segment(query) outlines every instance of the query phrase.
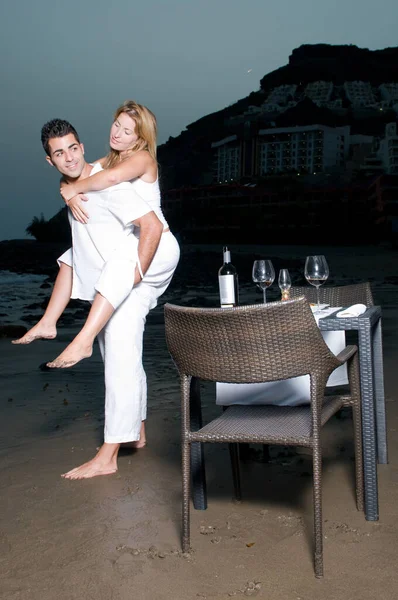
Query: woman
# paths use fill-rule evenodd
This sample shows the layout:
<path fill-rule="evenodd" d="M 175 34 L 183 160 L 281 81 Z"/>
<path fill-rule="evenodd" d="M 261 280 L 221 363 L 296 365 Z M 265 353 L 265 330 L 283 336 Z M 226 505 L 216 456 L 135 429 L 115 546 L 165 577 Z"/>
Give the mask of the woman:
<path fill-rule="evenodd" d="M 80 205 L 79 196 L 88 192 L 99 191 L 130 180 L 134 189 L 148 204 L 163 224 L 163 233 L 170 231 L 161 209 L 156 156 L 156 118 L 150 110 L 130 100 L 117 109 L 110 133 L 110 153 L 98 161 L 105 170 L 72 184 L 61 184 L 61 194 L 76 218 L 86 223 L 88 216 Z M 61 355 L 47 365 L 51 368 L 66 368 L 74 365 L 82 359 L 91 355 L 94 339 L 113 313 L 115 306 L 106 299 L 102 282 L 112 275 L 105 273 L 95 288 L 102 293 L 97 295 L 88 319 L 82 330 Z"/>
<path fill-rule="evenodd" d="M 163 259 L 155 258 L 160 254 L 158 250 L 153 261 L 141 282 L 116 302 L 111 303 L 107 293 L 113 286 L 109 286 L 109 279 L 114 281 L 115 261 L 110 265 L 106 264 L 96 288 L 100 292 L 96 295 L 87 320 L 83 328 L 63 353 L 48 366 L 54 368 L 69 367 L 91 354 L 94 340 L 116 310 L 115 314 L 99 338 L 101 353 L 105 354 L 106 336 L 113 337 L 111 331 L 118 327 L 119 335 L 123 328 L 123 312 L 130 306 L 129 324 L 133 313 L 137 322 L 133 335 L 135 347 L 134 362 L 137 384 L 138 410 L 142 416 L 141 431 L 134 430 L 134 426 L 130 427 L 128 434 L 119 435 L 119 429 L 124 426 L 126 411 L 130 409 L 125 397 L 124 413 L 114 416 L 119 411 L 118 405 L 121 396 L 131 392 L 131 384 L 116 383 L 114 374 L 105 366 L 107 397 L 112 396 L 110 402 L 106 398 L 105 442 L 95 458 L 64 475 L 69 478 L 85 478 L 117 471 L 117 455 L 120 444 L 128 441 L 136 442 L 135 447 L 145 445 L 144 421 L 146 416 L 146 380 L 142 365 L 142 334 L 147 312 L 156 305 L 156 301 L 169 284 L 179 258 L 178 244 L 169 229 L 161 210 L 156 157 L 156 119 L 148 109 L 130 100 L 117 109 L 110 133 L 110 153 L 100 161 L 103 170 L 84 179 L 62 186 L 62 194 L 73 214 L 83 224 L 89 217 L 80 202 L 79 194 L 101 190 L 129 180 L 133 188 L 148 204 L 163 224 L 163 233 L 159 247 L 163 248 Z M 29 343 L 35 339 L 56 337 L 56 323 L 66 304 L 71 291 L 72 275 L 70 256 L 66 253 L 60 259 L 60 270 L 49 305 L 41 321 L 16 343 Z M 132 274 L 116 269 L 119 277 L 133 282 Z M 119 348 L 117 370 L 125 358 L 123 348 Z M 134 365 L 124 364 L 124 373 Z"/>

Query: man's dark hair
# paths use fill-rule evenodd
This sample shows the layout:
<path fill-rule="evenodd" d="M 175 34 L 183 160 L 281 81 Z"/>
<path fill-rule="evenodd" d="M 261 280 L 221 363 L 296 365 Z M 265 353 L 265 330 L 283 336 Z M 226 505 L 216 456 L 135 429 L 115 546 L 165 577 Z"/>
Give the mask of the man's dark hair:
<path fill-rule="evenodd" d="M 78 143 L 80 143 L 79 137 L 75 129 L 68 121 L 59 119 L 54 119 L 49 121 L 42 127 L 41 134 L 41 141 L 44 149 L 47 155 L 50 155 L 49 140 L 56 138 L 64 137 L 69 134 L 73 134 L 75 137 Z"/>

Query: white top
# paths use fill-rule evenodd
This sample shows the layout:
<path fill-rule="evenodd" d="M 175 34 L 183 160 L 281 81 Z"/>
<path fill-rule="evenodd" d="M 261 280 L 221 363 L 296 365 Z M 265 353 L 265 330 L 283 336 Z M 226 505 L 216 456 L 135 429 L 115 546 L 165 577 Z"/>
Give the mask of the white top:
<path fill-rule="evenodd" d="M 161 198 L 158 177 L 155 182 L 151 183 L 146 182 L 139 178 L 137 178 L 133 180 L 132 179 L 131 184 L 134 190 L 141 198 L 147 202 L 156 215 L 163 224 L 165 229 L 169 226 L 163 214 L 161 207 Z"/>
<path fill-rule="evenodd" d="M 134 227 L 131 222 L 154 210 L 143 198 L 135 192 L 132 183 L 125 182 L 97 192 L 90 192 L 85 194 L 88 199 L 86 206 L 90 217 L 87 224 L 79 223 L 68 209 L 68 214 L 72 235 L 73 253 L 70 249 L 57 260 L 73 267 L 73 283 L 71 297 L 86 300 L 93 300 L 95 295 L 95 285 L 100 275 L 105 262 L 117 251 L 119 255 L 137 255 L 137 239 L 133 234 Z M 97 162 L 89 175 L 93 175 L 103 169 Z"/>

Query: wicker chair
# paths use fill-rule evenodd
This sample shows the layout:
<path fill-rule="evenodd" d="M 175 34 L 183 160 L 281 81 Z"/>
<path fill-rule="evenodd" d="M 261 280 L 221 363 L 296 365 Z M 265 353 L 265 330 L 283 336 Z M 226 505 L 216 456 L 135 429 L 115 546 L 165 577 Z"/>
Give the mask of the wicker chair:
<path fill-rule="evenodd" d="M 320 303 L 326 303 L 331 306 L 340 307 L 338 306 L 347 307 L 359 303 L 365 304 L 368 307 L 374 306 L 372 291 L 368 281 L 363 283 L 332 287 L 328 286 L 320 287 Z M 305 286 L 292 286 L 290 290 L 290 297 L 295 298 L 303 296 L 311 303 L 316 303 L 317 299 L 316 294 L 316 288 L 310 285 Z M 249 456 L 249 444 L 241 444 L 239 450 L 239 457 L 243 459 Z M 265 458 L 269 457 L 269 449 L 267 445 L 263 445 L 263 454 Z"/>
<path fill-rule="evenodd" d="M 320 287 L 320 302 L 330 304 L 330 306 L 340 306 L 345 307 L 359 303 L 365 304 L 368 308 L 374 306 L 372 291 L 368 281 L 363 283 L 332 287 L 328 286 Z M 304 296 L 310 302 L 316 303 L 316 288 L 311 286 L 292 286 L 290 290 L 290 296 L 293 298 Z"/>
<path fill-rule="evenodd" d="M 184 553 L 190 549 L 190 525 L 191 445 L 200 446 L 204 442 L 227 442 L 232 450 L 237 448 L 237 443 L 263 443 L 309 447 L 313 450 L 314 553 L 315 575 L 320 578 L 323 573 L 321 479 L 321 427 L 344 405 L 351 405 L 353 409 L 356 463 L 356 497 L 358 510 L 363 510 L 363 477 L 359 378 L 357 346 L 348 346 L 337 356 L 331 353 L 317 326 L 307 301 L 303 298 L 287 301 L 225 309 L 217 308 L 211 309 L 183 307 L 165 304 L 166 343 L 180 375 L 182 408 L 182 476 L 183 486 L 182 545 Z M 288 378 L 308 374 L 311 379 L 311 405 L 295 407 L 263 406 L 231 406 L 215 419 L 197 429 L 191 422 L 191 393 L 199 380 L 239 383 L 254 383 Z M 331 371 L 347 361 L 351 395 L 324 397 L 326 383 Z M 231 452 L 235 491 L 240 497 L 239 463 L 236 452 Z"/>

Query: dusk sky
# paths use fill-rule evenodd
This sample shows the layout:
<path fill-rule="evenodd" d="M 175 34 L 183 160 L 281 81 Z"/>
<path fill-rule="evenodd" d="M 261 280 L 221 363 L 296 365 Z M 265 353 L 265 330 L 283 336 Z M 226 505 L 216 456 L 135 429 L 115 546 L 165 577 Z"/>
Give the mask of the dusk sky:
<path fill-rule="evenodd" d="M 219 110 L 258 89 L 260 79 L 269 72 L 287 63 L 292 50 L 303 43 L 355 44 L 360 47 L 378 49 L 397 45 L 398 0 L 299 0 L 245 0 L 152 0 L 138 1 L 72 0 L 64 3 L 52 0 L 2 0 L 0 11 L 1 92 L 1 175 L 2 179 L 0 239 L 24 238 L 26 227 L 34 215 L 52 217 L 63 204 L 58 192 L 58 175 L 45 162 L 40 142 L 40 128 L 47 120 L 58 117 L 70 120 L 79 132 L 86 149 L 87 160 L 93 160 L 106 154 L 109 129 L 114 109 L 126 99 L 133 99 L 148 106 L 157 116 L 159 127 L 159 144 L 178 134 L 190 123 L 207 114 Z"/>

